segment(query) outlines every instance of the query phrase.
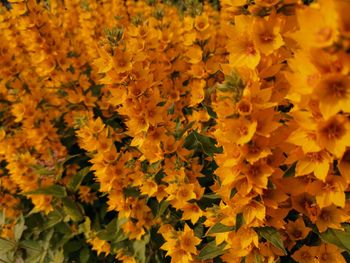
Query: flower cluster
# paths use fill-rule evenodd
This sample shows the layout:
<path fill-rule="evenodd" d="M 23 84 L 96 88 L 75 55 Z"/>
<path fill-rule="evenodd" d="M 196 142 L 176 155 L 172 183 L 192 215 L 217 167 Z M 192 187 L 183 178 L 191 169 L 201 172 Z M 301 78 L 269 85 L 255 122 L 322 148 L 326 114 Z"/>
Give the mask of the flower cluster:
<path fill-rule="evenodd" d="M 257 262 L 347 262 L 350 258 L 350 16 L 350 2 L 346 0 L 299 1 L 295 0 L 226 0 L 209 2 L 194 0 L 177 1 L 11 0 L 0 2 L 0 137 L 0 249 L 0 262 L 116 262 Z"/>

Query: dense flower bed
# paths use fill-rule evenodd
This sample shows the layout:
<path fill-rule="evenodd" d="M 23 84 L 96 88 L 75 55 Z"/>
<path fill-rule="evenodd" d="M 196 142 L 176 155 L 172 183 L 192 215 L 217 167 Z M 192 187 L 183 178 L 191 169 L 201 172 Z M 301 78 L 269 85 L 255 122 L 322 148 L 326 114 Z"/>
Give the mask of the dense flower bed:
<path fill-rule="evenodd" d="M 333 263 L 350 262 L 350 120 L 350 2 L 346 0 L 299 1 L 295 0 L 224 0 L 204 3 L 196 0 L 175 1 L 91 0 L 8 0 L 0 3 L 0 262 L 183 262 L 278 262 Z"/>

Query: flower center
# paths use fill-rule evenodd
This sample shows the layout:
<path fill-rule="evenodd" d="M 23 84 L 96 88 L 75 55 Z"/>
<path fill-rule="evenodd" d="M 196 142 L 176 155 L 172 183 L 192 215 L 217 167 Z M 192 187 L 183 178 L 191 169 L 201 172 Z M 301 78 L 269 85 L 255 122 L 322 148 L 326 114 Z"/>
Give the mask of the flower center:
<path fill-rule="evenodd" d="M 346 86 L 340 81 L 334 81 L 336 82 L 331 82 L 328 87 L 330 95 L 335 96 L 333 97 L 341 98 L 345 96 L 346 94 Z"/>
<path fill-rule="evenodd" d="M 341 138 L 345 132 L 344 128 L 339 123 L 335 122 L 332 122 L 327 125 L 327 126 L 323 128 L 322 132 L 328 139 L 333 140 Z"/>
<path fill-rule="evenodd" d="M 274 39 L 274 35 L 269 32 L 265 32 L 261 34 L 260 35 L 260 40 L 264 43 L 269 43 L 273 41 Z"/>
<path fill-rule="evenodd" d="M 311 162 L 322 162 L 323 158 L 321 154 L 322 153 L 316 152 L 310 152 L 312 153 L 308 153 L 306 154 L 307 158 L 309 158 Z"/>

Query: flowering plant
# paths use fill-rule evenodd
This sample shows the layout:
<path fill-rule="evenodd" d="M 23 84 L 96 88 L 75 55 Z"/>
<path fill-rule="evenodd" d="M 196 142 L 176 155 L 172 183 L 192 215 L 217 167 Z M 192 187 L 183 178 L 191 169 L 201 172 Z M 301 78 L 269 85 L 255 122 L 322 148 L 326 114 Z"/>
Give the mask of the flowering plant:
<path fill-rule="evenodd" d="M 2 0 L 0 9 L 0 262 L 7 262 L 193 262 L 325 262 L 350 262 L 350 120 L 350 2 L 346 0 L 301 1 L 297 0 L 228 0 L 205 2 L 197 0 L 174 1 L 94 0 Z"/>

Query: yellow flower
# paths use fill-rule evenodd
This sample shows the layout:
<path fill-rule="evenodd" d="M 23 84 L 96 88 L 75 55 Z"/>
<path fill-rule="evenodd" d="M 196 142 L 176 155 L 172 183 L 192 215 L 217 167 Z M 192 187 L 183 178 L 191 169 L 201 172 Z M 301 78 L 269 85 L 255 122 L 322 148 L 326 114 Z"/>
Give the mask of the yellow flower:
<path fill-rule="evenodd" d="M 268 179 L 272 174 L 274 170 L 274 169 L 262 161 L 255 163 L 251 165 L 250 164 L 246 165 L 243 167 L 242 172 L 247 178 L 248 185 L 248 189 L 252 189 L 253 190 L 257 193 L 262 193 L 262 189 L 267 189 Z"/>
<path fill-rule="evenodd" d="M 93 203 L 97 198 L 95 193 L 91 193 L 90 190 L 91 190 L 90 187 L 86 186 L 80 186 L 79 189 L 79 199 L 84 202 L 92 205 Z"/>
<path fill-rule="evenodd" d="M 249 142 L 252 138 L 256 130 L 257 126 L 257 122 L 255 121 L 250 121 L 244 118 L 240 118 L 238 119 L 227 119 L 224 123 L 220 124 L 223 126 L 220 130 L 215 131 L 215 135 L 219 138 L 222 137 L 222 141 L 223 143 L 225 138 L 231 138 L 228 140 L 226 139 L 228 143 L 230 143 L 234 142 L 239 145 L 242 145 Z"/>
<path fill-rule="evenodd" d="M 346 206 L 345 205 L 345 190 L 347 186 L 346 181 L 341 176 L 329 175 L 324 182 L 318 180 L 310 184 L 310 192 L 316 196 L 316 201 L 320 208 L 326 207 L 332 204 L 342 207 Z"/>
<path fill-rule="evenodd" d="M 48 195 L 29 195 L 30 198 L 34 205 L 36 210 L 38 211 L 42 211 L 46 214 L 54 210 L 51 204 L 52 198 L 52 196 Z"/>
<path fill-rule="evenodd" d="M 319 152 L 310 152 L 306 154 L 302 157 L 301 158 L 299 154 L 299 160 L 297 163 L 295 172 L 296 176 L 300 176 L 305 175 L 312 173 L 319 179 L 323 181 L 325 181 L 326 177 L 327 177 L 331 161 L 332 160 L 329 155 L 326 151 L 321 151 Z"/>
<path fill-rule="evenodd" d="M 266 208 L 265 207 L 262 203 L 255 201 L 251 201 L 250 203 L 243 208 L 243 216 L 246 224 L 248 225 L 252 223 L 254 219 L 256 219 L 262 221 L 265 219 L 266 212 Z"/>
<path fill-rule="evenodd" d="M 95 236 L 90 239 L 86 240 L 92 245 L 92 249 L 97 251 L 97 255 L 100 255 L 101 253 L 105 253 L 106 257 L 110 252 L 110 245 L 107 241 L 100 239 L 99 238 Z"/>
<path fill-rule="evenodd" d="M 318 253 L 316 252 L 318 252 L 316 247 L 312 247 L 304 245 L 292 255 L 292 258 L 296 261 L 300 263 L 318 263 L 317 257 Z"/>
<path fill-rule="evenodd" d="M 303 8 L 297 9 L 296 14 L 300 29 L 295 33 L 294 32 L 294 37 L 297 41 L 303 48 L 314 47 L 325 47 L 330 45 L 337 39 L 338 35 L 337 22 L 338 20 L 336 11 L 334 5 L 334 1 L 321 0 L 323 1 L 318 1 L 318 3 L 309 8 Z"/>
<path fill-rule="evenodd" d="M 126 51 L 124 52 L 119 49 L 116 49 L 114 52 L 113 60 L 114 64 L 113 65 L 113 69 L 118 73 L 122 73 L 132 70 L 131 55 L 130 53 Z"/>
<path fill-rule="evenodd" d="M 209 26 L 209 24 L 208 17 L 204 14 L 200 15 L 202 16 L 196 16 L 195 20 L 194 21 L 194 26 L 198 31 L 202 31 L 206 30 Z"/>
<path fill-rule="evenodd" d="M 103 49 L 99 49 L 99 51 L 100 57 L 94 60 L 94 61 L 93 65 L 97 67 L 98 69 L 98 73 L 105 73 L 111 70 L 113 66 L 113 61 L 111 56 L 107 51 Z"/>
<path fill-rule="evenodd" d="M 181 209 L 188 203 L 186 202 L 190 200 L 196 198 L 196 194 L 194 192 L 194 185 L 192 184 L 185 184 L 178 186 L 174 184 L 167 187 L 166 190 L 167 191 L 169 195 L 168 199 L 173 206 L 178 209 Z"/>
<path fill-rule="evenodd" d="M 257 48 L 263 53 L 267 55 L 270 54 L 285 44 L 280 33 L 280 21 L 275 17 L 270 16 L 268 20 L 263 18 L 257 18 L 253 21 L 252 28 L 252 33 L 253 39 L 256 44 Z"/>
<path fill-rule="evenodd" d="M 192 229 L 186 224 L 184 230 L 184 232 L 180 232 L 179 239 L 179 244 L 182 250 L 186 251 L 187 253 L 196 254 L 197 252 L 196 246 L 201 242 L 201 238 L 200 240 L 199 238 L 194 236 L 194 233 Z"/>
<path fill-rule="evenodd" d="M 344 258 L 341 253 L 341 250 L 334 245 L 332 244 L 322 244 L 322 245 L 318 247 L 318 257 L 319 263 L 346 263 L 346 261 Z"/>
<path fill-rule="evenodd" d="M 319 83 L 314 89 L 313 93 L 315 98 L 319 101 L 319 107 L 321 112 L 326 119 L 336 114 L 340 111 L 350 113 L 350 78 L 346 76 L 342 75 L 338 73 L 331 74 L 325 75 Z"/>
<path fill-rule="evenodd" d="M 301 217 L 294 221 L 289 221 L 287 225 L 286 226 L 286 231 L 289 237 L 293 240 L 301 240 L 305 238 L 306 238 L 307 234 L 310 232 L 311 228 L 305 226 L 303 219 Z"/>
<path fill-rule="evenodd" d="M 189 63 L 194 64 L 196 64 L 202 61 L 202 51 L 200 47 L 198 46 L 193 46 L 189 48 L 185 54 L 188 59 L 189 59 Z"/>
<path fill-rule="evenodd" d="M 348 220 L 349 216 L 346 215 L 345 212 L 338 208 L 334 205 L 332 205 L 321 209 L 318 215 L 316 220 L 316 224 L 320 232 L 323 232 L 327 230 L 327 228 L 341 229 L 341 222 Z"/>
<path fill-rule="evenodd" d="M 202 215 L 203 214 L 201 209 L 199 208 L 197 204 L 193 203 L 188 203 L 182 208 L 183 212 L 182 219 L 185 220 L 191 220 L 192 224 L 195 224 Z"/>
<path fill-rule="evenodd" d="M 206 85 L 206 82 L 203 80 L 198 80 L 196 79 L 192 81 L 189 87 L 191 88 L 190 93 L 191 94 L 190 98 L 190 102 L 189 106 L 194 106 L 199 103 L 203 101 L 204 97 L 204 89 Z"/>
<path fill-rule="evenodd" d="M 157 187 L 158 188 L 156 183 L 152 180 L 147 180 L 147 181 L 143 183 L 142 187 L 140 189 L 142 194 L 145 194 L 149 196 L 150 197 L 154 195 L 157 191 Z"/>
<path fill-rule="evenodd" d="M 319 122 L 317 129 L 317 141 L 320 146 L 326 149 L 337 157 L 341 157 L 345 151 L 347 146 L 350 146 L 350 136 L 349 123 L 346 117 L 342 115 L 337 115 L 332 117 L 325 121 Z"/>

